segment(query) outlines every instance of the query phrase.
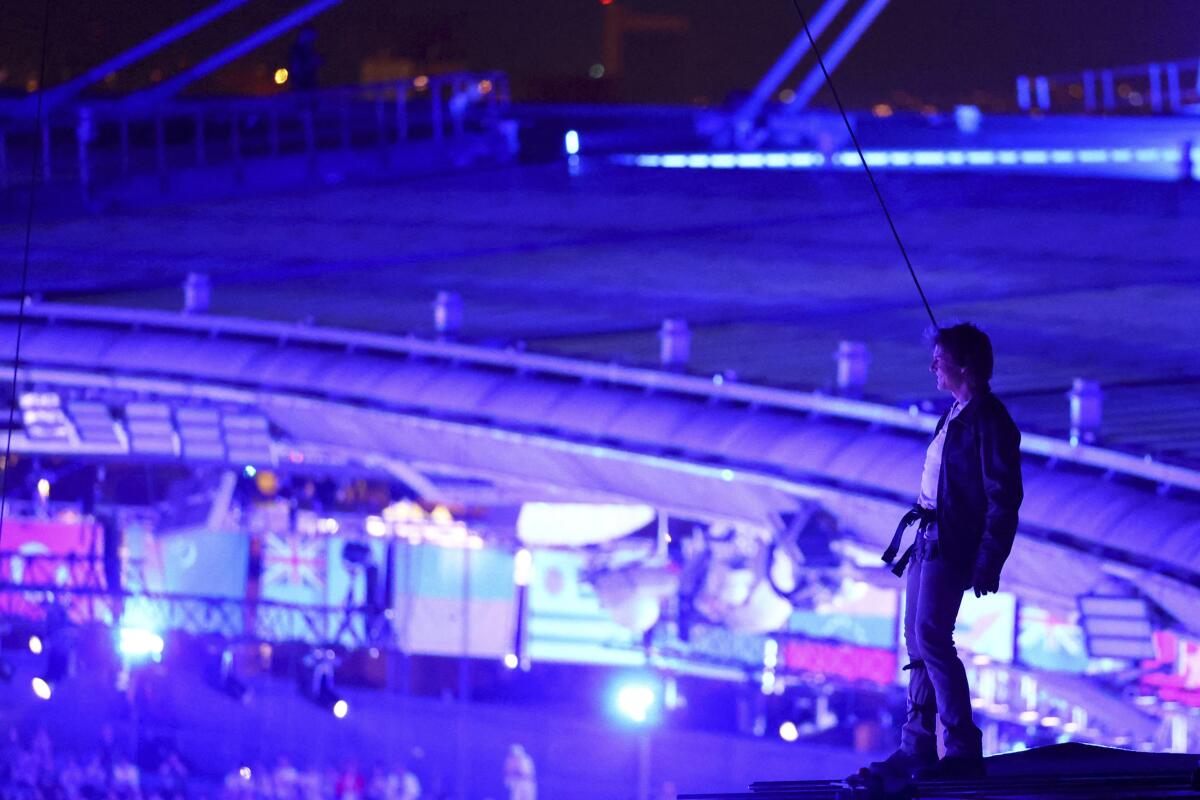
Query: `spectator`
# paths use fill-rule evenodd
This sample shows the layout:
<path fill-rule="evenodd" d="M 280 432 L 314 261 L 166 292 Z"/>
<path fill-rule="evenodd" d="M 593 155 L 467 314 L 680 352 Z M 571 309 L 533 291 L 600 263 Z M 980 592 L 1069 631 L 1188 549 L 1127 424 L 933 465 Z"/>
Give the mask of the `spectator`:
<path fill-rule="evenodd" d="M 363 800 L 365 796 L 365 778 L 359 771 L 357 762 L 351 758 L 346 764 L 344 769 L 337 779 L 335 795 L 339 800 Z"/>
<path fill-rule="evenodd" d="M 515 743 L 510 746 L 507 758 L 504 763 L 504 778 L 505 784 L 509 791 L 510 800 L 536 800 L 536 782 L 535 767 L 532 760 L 521 744 Z"/>

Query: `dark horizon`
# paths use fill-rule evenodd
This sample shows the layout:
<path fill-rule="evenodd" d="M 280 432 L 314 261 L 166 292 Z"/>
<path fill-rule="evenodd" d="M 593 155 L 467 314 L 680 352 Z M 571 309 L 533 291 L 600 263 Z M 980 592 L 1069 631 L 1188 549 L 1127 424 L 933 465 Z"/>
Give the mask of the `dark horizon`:
<path fill-rule="evenodd" d="M 726 2 L 698 8 L 683 0 L 614 0 L 631 14 L 672 16 L 686 21 L 686 32 L 632 32 L 624 37 L 624 74 L 620 80 L 589 78 L 589 70 L 604 61 L 603 14 L 612 12 L 597 0 L 529 0 L 514 10 L 466 0 L 446 0 L 435 7 L 401 8 L 381 0 L 348 0 L 316 18 L 322 85 L 345 85 L 362 80 L 364 60 L 377 58 L 396 66 L 402 59 L 417 71 L 450 67 L 508 72 L 516 100 L 696 104 L 720 104 L 731 94 L 751 88 L 800 28 L 789 0 L 745 6 Z M 1001 11 L 948 0 L 893 0 L 835 73 L 849 101 L 859 105 L 888 100 L 900 93 L 917 98 L 966 100 L 976 91 L 1006 95 L 1018 76 L 1200 56 L 1200 7 L 1182 0 L 1150 0 L 1133 10 L 1118 0 L 1066 0 L 1050 5 L 1029 0 L 1013 0 Z M 46 60 L 47 85 L 58 84 L 208 6 L 209 2 L 167 2 L 150 7 L 128 2 L 99 6 L 79 0 L 67 0 L 51 5 Z M 296 3 L 268 0 L 249 4 L 126 70 L 106 89 L 119 94 L 168 78 L 297 7 Z M 40 63 L 44 2 L 9 9 L 0 40 L 0 84 L 7 93 L 22 92 Z M 195 85 L 197 94 L 270 91 L 269 73 L 285 64 L 294 34 L 288 33 Z M 806 13 L 821 4 L 805 0 Z"/>

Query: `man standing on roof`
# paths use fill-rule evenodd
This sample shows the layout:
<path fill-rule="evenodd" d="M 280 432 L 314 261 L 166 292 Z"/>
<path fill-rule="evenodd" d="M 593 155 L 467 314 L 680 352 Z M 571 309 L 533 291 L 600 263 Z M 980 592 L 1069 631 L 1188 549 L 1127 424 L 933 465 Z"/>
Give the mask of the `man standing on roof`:
<path fill-rule="evenodd" d="M 935 330 L 931 366 L 938 390 L 950 393 L 955 401 L 939 421 L 926 453 L 918 501 L 906 517 L 884 559 L 890 562 L 896 554 L 905 525 L 920 521 L 916 539 L 894 570 L 900 575 L 908 563 L 904 627 L 910 675 L 906 720 L 901 733 L 901 747 L 884 761 L 873 763 L 862 776 L 914 776 L 921 779 L 978 777 L 984 774 L 981 730 L 974 724 L 967 675 L 953 643 L 953 629 L 965 590 L 972 589 L 977 597 L 998 591 L 1001 569 L 1012 547 L 1023 495 L 1020 461 L 1020 433 L 1003 404 L 989 389 L 994 360 L 990 337 L 970 323 Z M 935 733 L 938 716 L 944 725 L 945 758 L 938 760 Z"/>

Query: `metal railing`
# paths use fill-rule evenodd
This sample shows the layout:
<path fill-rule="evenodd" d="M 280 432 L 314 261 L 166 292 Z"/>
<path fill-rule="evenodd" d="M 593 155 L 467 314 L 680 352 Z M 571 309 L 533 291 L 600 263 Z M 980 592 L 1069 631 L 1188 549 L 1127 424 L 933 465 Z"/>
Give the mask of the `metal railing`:
<path fill-rule="evenodd" d="M 173 172 L 224 165 L 240 176 L 249 160 L 302 155 L 313 170 L 320 152 L 376 151 L 384 155 L 411 142 L 450 143 L 473 131 L 493 130 L 511 101 L 506 75 L 494 72 L 461 72 L 365 85 L 258 97 L 184 99 L 152 104 L 125 100 L 84 102 L 56 109 L 39 122 L 18 111 L 16 104 L 0 105 L 0 190 L 27 185 L 31 179 L 41 183 L 70 182 L 78 184 L 86 199 L 96 187 L 138 175 L 156 175 L 163 189 L 168 189 Z"/>
<path fill-rule="evenodd" d="M 1200 103 L 1200 58 L 1097 69 L 1053 75 L 1021 75 L 1016 80 L 1016 100 L 1021 111 L 1102 113 L 1169 114 L 1178 113 L 1190 105 Z"/>

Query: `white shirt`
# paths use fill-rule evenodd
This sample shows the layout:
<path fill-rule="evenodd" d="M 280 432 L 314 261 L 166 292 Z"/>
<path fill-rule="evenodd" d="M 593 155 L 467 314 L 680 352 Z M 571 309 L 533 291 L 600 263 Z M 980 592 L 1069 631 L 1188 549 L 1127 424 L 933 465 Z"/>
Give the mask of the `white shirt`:
<path fill-rule="evenodd" d="M 921 507 L 929 509 L 936 508 L 938 488 L 944 444 L 949 424 L 959 413 L 963 406 L 955 401 L 948 414 L 945 422 L 928 446 L 921 479 L 918 503 Z"/>

